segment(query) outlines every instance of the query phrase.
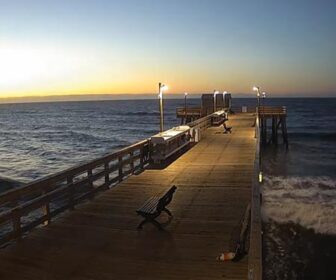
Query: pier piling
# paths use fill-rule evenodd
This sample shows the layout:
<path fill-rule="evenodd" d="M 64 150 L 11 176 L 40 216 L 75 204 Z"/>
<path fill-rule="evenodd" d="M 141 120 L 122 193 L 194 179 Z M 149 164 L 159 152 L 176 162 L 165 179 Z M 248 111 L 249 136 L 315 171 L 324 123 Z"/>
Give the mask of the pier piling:
<path fill-rule="evenodd" d="M 271 143 L 276 145 L 278 144 L 279 130 L 281 131 L 281 135 L 284 143 L 288 150 L 288 142 L 287 123 L 286 125 L 287 117 L 287 112 L 286 107 L 282 106 L 283 107 L 260 106 L 258 112 L 260 120 L 261 128 L 261 142 L 264 146 Z M 271 130 L 271 135 L 268 139 L 268 130 Z M 269 125 L 269 119 L 270 121 L 270 128 Z"/>

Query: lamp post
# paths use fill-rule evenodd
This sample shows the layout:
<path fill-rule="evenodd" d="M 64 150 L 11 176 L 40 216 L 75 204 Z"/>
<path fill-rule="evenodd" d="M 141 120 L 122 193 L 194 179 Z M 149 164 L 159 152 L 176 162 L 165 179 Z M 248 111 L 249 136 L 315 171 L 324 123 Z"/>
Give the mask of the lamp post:
<path fill-rule="evenodd" d="M 255 86 L 252 88 L 254 89 L 252 90 L 257 92 L 257 105 L 259 109 L 260 106 L 260 87 L 256 86 Z"/>
<path fill-rule="evenodd" d="M 164 121 L 163 108 L 163 91 L 168 89 L 168 87 L 160 82 L 159 85 L 159 96 L 158 94 L 159 101 L 160 117 L 160 132 L 163 132 Z"/>
<path fill-rule="evenodd" d="M 216 104 L 216 95 L 220 93 L 218 92 L 220 91 L 214 90 L 214 111 L 215 113 L 217 108 L 215 107 L 217 107 Z"/>
<path fill-rule="evenodd" d="M 260 126 L 261 128 L 261 136 L 264 132 L 263 131 L 263 127 L 260 122 L 260 113 L 259 109 L 260 105 L 260 87 L 256 86 L 254 86 L 252 90 L 257 92 L 257 106 L 258 106 L 256 111 L 257 111 L 256 125 L 260 130 Z M 259 173 L 258 180 L 259 178 L 259 183 L 262 183 L 263 179 L 262 166 L 262 159 L 259 153 Z M 265 94 L 267 93 L 263 92 L 263 97 L 267 95 Z M 255 137 L 257 137 L 257 134 L 256 135 L 255 133 Z M 256 129 L 256 134 L 257 132 L 257 130 Z"/>
<path fill-rule="evenodd" d="M 188 93 L 186 91 L 184 94 L 184 105 L 185 119 L 185 123 L 187 123 L 187 97 Z"/>
<path fill-rule="evenodd" d="M 262 92 L 262 106 L 265 106 L 265 104 L 266 92 Z"/>

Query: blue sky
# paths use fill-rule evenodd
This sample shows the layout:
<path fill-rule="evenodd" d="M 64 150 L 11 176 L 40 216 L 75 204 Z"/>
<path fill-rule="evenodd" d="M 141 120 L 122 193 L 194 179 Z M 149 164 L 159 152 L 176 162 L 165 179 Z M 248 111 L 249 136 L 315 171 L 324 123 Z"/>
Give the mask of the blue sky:
<path fill-rule="evenodd" d="M 170 83 L 173 94 L 185 91 L 196 92 L 210 91 L 215 88 L 236 92 L 249 92 L 252 84 L 257 84 L 275 94 L 288 95 L 333 95 L 336 91 L 336 32 L 336 18 L 333 14 L 336 9 L 336 1 L 312 1 L 308 0 L 276 1 L 177 0 L 167 1 L 158 0 L 90 1 L 33 1 L 0 1 L 0 59 L 4 61 L 0 72 L 5 78 L 0 85 L 0 96 L 100 93 L 146 93 L 155 91 L 158 80 Z"/>

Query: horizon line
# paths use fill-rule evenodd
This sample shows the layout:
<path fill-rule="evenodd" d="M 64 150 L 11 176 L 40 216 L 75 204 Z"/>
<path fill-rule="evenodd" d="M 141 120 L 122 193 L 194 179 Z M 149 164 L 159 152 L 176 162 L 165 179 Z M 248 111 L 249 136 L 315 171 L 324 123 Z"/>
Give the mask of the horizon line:
<path fill-rule="evenodd" d="M 157 100 L 157 93 L 136 94 L 132 93 L 128 94 L 123 94 L 82 94 L 60 95 L 36 96 L 8 97 L 0 97 L 0 104 L 34 103 L 61 102 L 79 102 L 102 101 L 109 101 L 144 100 Z M 304 95 L 289 95 L 291 96 L 280 94 L 269 94 L 267 98 L 302 98 L 306 99 L 327 98 L 336 98 L 336 96 L 322 95 L 324 96 Z M 256 98 L 255 94 L 249 93 L 231 93 L 234 98 Z M 165 95 L 165 99 L 184 99 L 184 93 L 169 93 Z M 208 92 L 206 93 L 192 93 L 188 94 L 188 98 L 193 99 L 200 98 L 202 94 L 210 94 L 213 92 Z"/>

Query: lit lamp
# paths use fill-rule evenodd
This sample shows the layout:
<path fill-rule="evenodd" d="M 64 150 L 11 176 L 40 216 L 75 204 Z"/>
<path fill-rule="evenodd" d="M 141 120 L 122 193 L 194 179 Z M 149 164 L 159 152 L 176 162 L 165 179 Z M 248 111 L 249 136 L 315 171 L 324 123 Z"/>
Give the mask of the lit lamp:
<path fill-rule="evenodd" d="M 258 178 L 259 183 L 262 183 L 263 181 L 263 174 L 260 170 Z"/>
<path fill-rule="evenodd" d="M 164 116 L 163 115 L 163 91 L 168 89 L 169 88 L 165 85 L 161 83 L 159 83 L 159 93 L 158 97 L 159 99 L 160 115 L 160 132 L 163 132 L 164 121 L 163 120 Z"/>
<path fill-rule="evenodd" d="M 186 91 L 184 94 L 184 105 L 185 119 L 185 123 L 187 123 L 187 97 L 188 93 Z"/>
<path fill-rule="evenodd" d="M 252 90 L 257 92 L 257 105 L 259 109 L 260 103 L 260 88 L 256 86 L 255 86 L 252 88 L 254 89 Z"/>
<path fill-rule="evenodd" d="M 265 106 L 265 104 L 266 92 L 262 92 L 262 98 L 263 102 L 262 100 L 262 105 Z"/>
<path fill-rule="evenodd" d="M 217 108 L 215 107 L 217 107 L 216 104 L 216 95 L 220 93 L 218 92 L 220 91 L 214 90 L 214 111 L 215 113 Z"/>

